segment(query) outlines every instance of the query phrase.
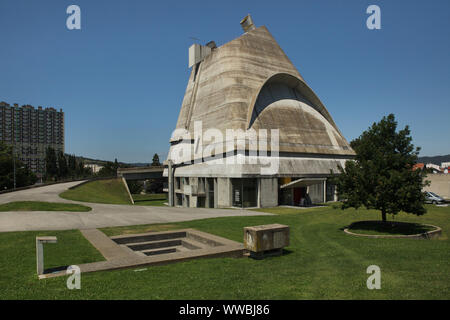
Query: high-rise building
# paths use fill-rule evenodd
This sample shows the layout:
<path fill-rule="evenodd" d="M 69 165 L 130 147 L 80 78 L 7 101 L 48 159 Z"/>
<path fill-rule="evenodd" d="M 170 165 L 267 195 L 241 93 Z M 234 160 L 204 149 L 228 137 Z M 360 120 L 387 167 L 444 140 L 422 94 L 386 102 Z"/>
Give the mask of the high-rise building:
<path fill-rule="evenodd" d="M 18 159 L 19 159 L 41 178 L 45 172 L 45 157 L 47 148 L 51 147 L 57 151 L 64 151 L 64 114 L 62 110 L 58 111 L 53 108 L 47 108 L 43 109 L 40 105 L 36 110 L 33 106 L 27 105 L 20 107 L 17 103 L 12 106 L 5 102 L 0 102 L 0 140 L 8 145 L 13 146 L 13 151 Z"/>

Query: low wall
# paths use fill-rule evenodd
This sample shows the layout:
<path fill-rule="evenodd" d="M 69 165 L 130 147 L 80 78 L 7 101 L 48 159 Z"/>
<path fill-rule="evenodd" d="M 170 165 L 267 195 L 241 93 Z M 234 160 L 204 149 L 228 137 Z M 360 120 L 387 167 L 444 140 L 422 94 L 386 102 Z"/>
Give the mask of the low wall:
<path fill-rule="evenodd" d="M 447 200 L 450 200 L 450 174 L 428 174 L 425 179 L 431 182 L 431 184 L 423 189 L 425 191 L 430 191 L 442 197 Z"/>

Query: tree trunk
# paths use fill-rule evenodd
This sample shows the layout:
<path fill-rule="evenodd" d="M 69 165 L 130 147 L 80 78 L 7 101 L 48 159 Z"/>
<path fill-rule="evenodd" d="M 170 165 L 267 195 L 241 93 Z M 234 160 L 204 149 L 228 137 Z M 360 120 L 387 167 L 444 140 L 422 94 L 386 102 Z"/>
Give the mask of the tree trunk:
<path fill-rule="evenodd" d="M 383 209 L 382 211 L 382 219 L 383 223 L 386 223 L 386 213 Z"/>

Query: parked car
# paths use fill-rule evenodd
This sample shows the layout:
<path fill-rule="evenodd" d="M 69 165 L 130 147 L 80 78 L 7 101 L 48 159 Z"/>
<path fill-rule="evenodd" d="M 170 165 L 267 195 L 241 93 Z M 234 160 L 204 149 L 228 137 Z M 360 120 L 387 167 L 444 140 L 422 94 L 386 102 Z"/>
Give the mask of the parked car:
<path fill-rule="evenodd" d="M 426 191 L 425 194 L 425 198 L 426 198 L 425 202 L 434 204 L 441 203 L 445 202 L 443 198 L 436 194 L 432 192 Z"/>

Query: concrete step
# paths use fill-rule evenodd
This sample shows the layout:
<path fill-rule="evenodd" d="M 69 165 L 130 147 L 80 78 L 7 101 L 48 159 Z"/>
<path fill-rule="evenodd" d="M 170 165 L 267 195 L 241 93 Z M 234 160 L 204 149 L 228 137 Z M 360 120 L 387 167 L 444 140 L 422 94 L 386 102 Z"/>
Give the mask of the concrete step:
<path fill-rule="evenodd" d="M 128 236 L 117 236 L 111 237 L 112 240 L 118 244 L 131 244 L 145 242 L 165 240 L 173 239 L 182 238 L 186 237 L 186 232 L 179 232 L 173 231 L 175 232 L 162 233 L 156 234 L 152 234 L 133 236 L 132 235 Z"/>
<path fill-rule="evenodd" d="M 162 248 L 173 247 L 182 245 L 182 240 L 180 239 L 173 239 L 169 240 L 155 241 L 143 242 L 127 244 L 128 247 L 134 251 L 142 251 L 152 249 L 157 249 Z"/>
<path fill-rule="evenodd" d="M 156 250 L 150 250 L 142 251 L 140 252 L 146 255 L 146 256 L 150 256 L 154 255 L 163 254 L 173 253 L 178 251 L 177 247 L 170 247 L 172 248 L 168 248 Z"/>
<path fill-rule="evenodd" d="M 183 238 L 182 240 L 182 244 L 186 249 L 191 250 L 202 249 L 207 247 L 205 244 L 190 238 Z"/>
<path fill-rule="evenodd" d="M 170 247 L 166 247 L 163 249 L 148 249 L 139 251 L 139 253 L 141 253 L 148 256 L 152 255 L 163 254 L 178 252 L 186 252 L 190 251 L 204 248 L 206 246 L 202 243 L 198 242 L 194 240 L 183 238 L 185 239 L 180 239 L 181 241 L 180 245 L 178 245 Z"/>

